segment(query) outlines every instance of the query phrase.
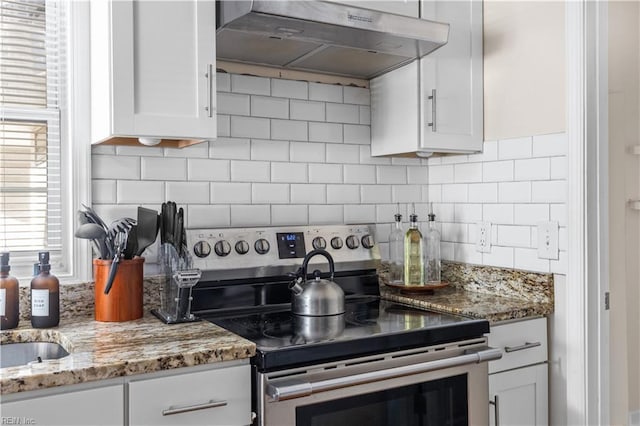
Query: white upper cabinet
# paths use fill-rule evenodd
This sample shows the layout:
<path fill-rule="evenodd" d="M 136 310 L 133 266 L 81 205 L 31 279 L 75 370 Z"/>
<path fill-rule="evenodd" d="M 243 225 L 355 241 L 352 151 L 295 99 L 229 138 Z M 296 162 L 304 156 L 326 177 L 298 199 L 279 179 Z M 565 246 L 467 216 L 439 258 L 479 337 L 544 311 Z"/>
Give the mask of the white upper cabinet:
<path fill-rule="evenodd" d="M 459 1 L 423 1 L 421 18 L 450 24 L 449 39 L 446 45 L 420 60 L 371 81 L 372 117 L 372 155 L 427 155 L 432 152 L 443 153 L 465 153 L 482 151 L 483 137 L 483 77 L 482 2 L 477 0 Z"/>
<path fill-rule="evenodd" d="M 204 0 L 156 1 L 140 0 L 91 1 L 92 142 L 133 143 L 140 137 L 159 138 L 183 145 L 216 137 L 216 107 L 215 72 L 216 68 L 215 19 L 215 2 Z"/>
<path fill-rule="evenodd" d="M 365 0 L 328 0 L 338 3 L 374 10 L 412 17 L 419 17 L 419 0 L 383 0 L 379 1 Z"/>

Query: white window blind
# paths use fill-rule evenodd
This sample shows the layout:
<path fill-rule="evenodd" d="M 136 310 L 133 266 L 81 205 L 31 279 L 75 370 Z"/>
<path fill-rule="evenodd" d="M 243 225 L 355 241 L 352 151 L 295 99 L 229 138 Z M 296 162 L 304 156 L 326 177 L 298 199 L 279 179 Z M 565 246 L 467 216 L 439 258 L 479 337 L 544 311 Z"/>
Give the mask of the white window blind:
<path fill-rule="evenodd" d="M 59 255 L 62 243 L 61 184 L 61 113 L 64 109 L 64 81 L 66 56 L 64 38 L 64 14 L 60 2 L 49 0 L 0 0 L 0 250 L 28 253 L 45 249 L 51 251 L 54 256 Z"/>

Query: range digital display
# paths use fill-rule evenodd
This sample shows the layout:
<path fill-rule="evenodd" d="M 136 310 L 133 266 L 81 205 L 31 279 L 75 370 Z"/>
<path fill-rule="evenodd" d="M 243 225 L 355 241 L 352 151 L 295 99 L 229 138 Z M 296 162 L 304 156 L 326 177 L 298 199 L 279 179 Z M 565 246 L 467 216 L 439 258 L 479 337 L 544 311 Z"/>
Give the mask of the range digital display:
<path fill-rule="evenodd" d="M 305 258 L 305 247 L 304 236 L 302 232 L 296 232 L 294 233 L 277 233 L 278 250 L 280 259 L 301 258 Z"/>

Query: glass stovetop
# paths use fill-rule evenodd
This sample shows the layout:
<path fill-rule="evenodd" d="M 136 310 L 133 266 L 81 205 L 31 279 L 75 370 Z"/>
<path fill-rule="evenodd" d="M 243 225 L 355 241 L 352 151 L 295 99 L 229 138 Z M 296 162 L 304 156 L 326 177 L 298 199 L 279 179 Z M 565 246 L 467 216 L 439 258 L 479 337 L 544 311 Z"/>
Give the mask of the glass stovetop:
<path fill-rule="evenodd" d="M 365 296 L 346 300 L 344 315 L 313 317 L 293 315 L 288 306 L 266 312 L 252 312 L 237 316 L 204 317 L 208 320 L 255 343 L 258 355 L 253 361 L 259 368 L 268 369 L 319 361 L 325 361 L 348 357 L 426 346 L 477 337 L 489 331 L 488 321 L 474 320 L 458 316 L 418 309 L 382 300 L 375 296 Z"/>

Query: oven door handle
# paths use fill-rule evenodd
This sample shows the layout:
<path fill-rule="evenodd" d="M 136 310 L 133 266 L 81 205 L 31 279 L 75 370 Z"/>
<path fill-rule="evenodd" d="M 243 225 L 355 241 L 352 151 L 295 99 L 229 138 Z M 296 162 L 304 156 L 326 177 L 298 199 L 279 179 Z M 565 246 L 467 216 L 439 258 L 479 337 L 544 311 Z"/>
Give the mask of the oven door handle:
<path fill-rule="evenodd" d="M 471 364 L 477 364 L 502 358 L 502 349 L 486 347 L 477 351 L 469 351 L 459 356 L 410 365 L 340 377 L 315 382 L 311 382 L 300 379 L 284 379 L 267 384 L 266 391 L 268 396 L 275 401 L 279 401 L 307 396 L 312 394 L 358 385 L 406 376 L 424 373 Z"/>

